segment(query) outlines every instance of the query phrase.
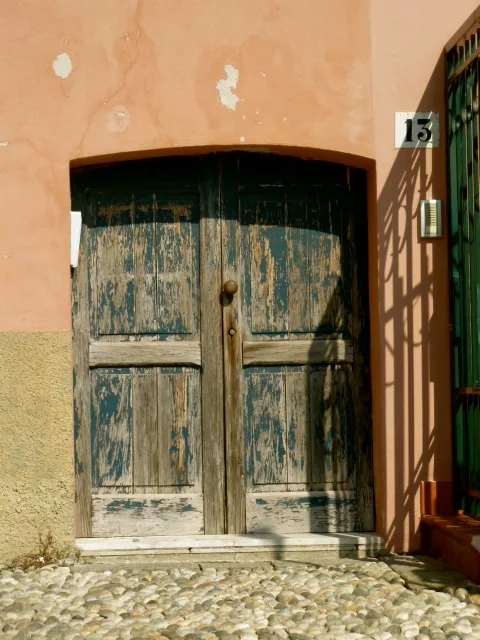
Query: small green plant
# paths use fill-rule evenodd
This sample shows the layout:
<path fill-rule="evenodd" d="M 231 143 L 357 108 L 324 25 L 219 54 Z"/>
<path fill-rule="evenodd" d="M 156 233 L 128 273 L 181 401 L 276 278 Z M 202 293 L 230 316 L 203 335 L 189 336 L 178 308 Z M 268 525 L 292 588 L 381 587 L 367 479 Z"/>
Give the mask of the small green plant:
<path fill-rule="evenodd" d="M 25 570 L 31 568 L 37 569 L 48 565 L 64 563 L 66 559 L 78 560 L 80 556 L 80 550 L 74 546 L 64 545 L 58 545 L 50 531 L 44 536 L 39 532 L 39 540 L 37 549 L 31 552 L 19 555 L 9 562 L 5 568 L 10 569 L 20 569 Z"/>

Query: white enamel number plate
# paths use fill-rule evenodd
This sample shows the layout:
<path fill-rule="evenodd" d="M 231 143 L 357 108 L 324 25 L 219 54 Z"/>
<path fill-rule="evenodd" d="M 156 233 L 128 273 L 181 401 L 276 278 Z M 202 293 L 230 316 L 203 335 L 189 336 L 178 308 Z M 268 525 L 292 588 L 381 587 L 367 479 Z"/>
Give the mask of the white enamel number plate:
<path fill-rule="evenodd" d="M 395 117 L 395 148 L 436 148 L 440 146 L 440 137 L 439 114 L 431 112 L 396 112 Z"/>

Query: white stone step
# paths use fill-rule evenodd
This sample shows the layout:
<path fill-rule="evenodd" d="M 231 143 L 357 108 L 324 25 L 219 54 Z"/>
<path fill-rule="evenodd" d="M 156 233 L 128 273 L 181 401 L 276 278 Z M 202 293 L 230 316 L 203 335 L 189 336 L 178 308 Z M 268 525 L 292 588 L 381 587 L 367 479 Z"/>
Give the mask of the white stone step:
<path fill-rule="evenodd" d="M 303 534 L 277 534 L 215 535 L 125 537 L 95 538 L 79 538 L 75 541 L 83 558 L 94 557 L 98 559 L 102 557 L 150 555 L 180 557 L 190 556 L 192 560 L 199 560 L 201 556 L 230 561 L 240 561 L 243 557 L 246 561 L 250 555 L 252 558 L 293 559 L 293 554 L 300 559 L 308 560 L 309 555 L 328 558 L 378 556 L 384 551 L 384 542 L 382 538 L 373 533 L 326 533 L 320 534 L 307 533 Z"/>

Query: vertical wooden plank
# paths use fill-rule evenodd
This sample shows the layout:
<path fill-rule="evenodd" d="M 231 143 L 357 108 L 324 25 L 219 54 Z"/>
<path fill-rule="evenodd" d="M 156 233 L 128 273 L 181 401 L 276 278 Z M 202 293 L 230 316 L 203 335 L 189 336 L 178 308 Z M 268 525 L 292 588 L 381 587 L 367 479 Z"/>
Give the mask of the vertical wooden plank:
<path fill-rule="evenodd" d="M 134 332 L 135 326 L 134 296 L 135 292 L 134 256 L 133 243 L 133 201 L 129 202 L 124 200 L 106 203 L 100 201 L 96 216 L 96 255 L 97 313 L 98 333 L 104 335 L 126 334 Z"/>
<path fill-rule="evenodd" d="M 152 369 L 146 373 L 135 372 L 133 376 L 133 477 L 134 492 L 136 486 L 143 487 L 158 487 L 158 444 L 157 421 L 157 389 L 156 370 Z"/>
<path fill-rule="evenodd" d="M 311 325 L 311 331 L 319 335 L 326 333 L 342 331 L 344 319 L 341 280 L 342 275 L 341 254 L 341 242 L 340 235 L 334 232 L 332 221 L 332 209 L 335 205 L 331 197 L 326 194 L 319 200 L 308 200 L 308 213 L 307 223 L 310 230 L 308 234 L 310 295 Z"/>
<path fill-rule="evenodd" d="M 199 372 L 194 370 L 189 371 L 183 368 L 173 369 L 159 368 L 158 373 L 158 435 L 159 485 L 183 487 L 184 486 L 198 486 L 201 474 L 200 443 L 201 432 L 200 411 L 201 402 L 200 393 Z"/>
<path fill-rule="evenodd" d="M 307 242 L 308 234 L 306 227 L 306 215 L 307 211 L 305 198 L 295 199 L 289 198 L 287 202 L 287 216 L 286 239 L 288 298 L 288 331 L 299 333 L 310 331 L 310 299 L 308 265 L 308 246 Z"/>
<path fill-rule="evenodd" d="M 158 325 L 156 298 L 156 270 L 155 247 L 155 214 L 156 202 L 153 195 L 150 202 L 144 197 L 135 197 L 134 226 L 134 281 L 135 289 L 134 294 L 135 334 L 141 334 L 156 333 Z"/>
<path fill-rule="evenodd" d="M 284 377 L 279 367 L 275 373 L 256 373 L 249 376 L 247 394 L 247 413 L 246 418 L 251 424 L 251 430 L 253 442 L 254 474 L 253 483 L 257 485 L 268 484 L 278 484 L 287 482 L 287 466 Z"/>
<path fill-rule="evenodd" d="M 241 317 L 242 284 L 240 277 L 246 266 L 241 264 L 241 251 L 238 196 L 237 191 L 237 158 L 230 156 L 224 159 L 222 172 L 221 187 L 222 219 L 222 281 L 233 280 L 239 284 L 239 291 L 232 297 L 223 296 L 223 350 L 225 399 L 224 403 L 225 429 L 227 516 L 227 533 L 246 533 L 245 508 L 245 490 L 243 464 L 244 451 L 243 446 L 243 400 L 242 335 L 244 330 Z"/>
<path fill-rule="evenodd" d="M 90 230 L 87 225 L 83 223 L 78 267 L 73 271 L 72 292 L 73 339 L 73 361 L 74 427 L 75 465 L 75 537 L 91 537 L 91 450 L 90 427 L 90 402 L 91 392 L 88 356 L 90 330 L 89 303 L 89 282 Z M 86 223 L 90 219 L 87 210 Z"/>
<path fill-rule="evenodd" d="M 310 405 L 311 435 L 312 449 L 311 453 L 312 465 L 311 474 L 312 482 L 317 483 L 327 482 L 327 473 L 325 467 L 325 453 L 324 449 L 325 429 L 329 427 L 325 423 L 330 421 L 331 416 L 324 409 L 324 399 L 326 380 L 326 372 L 325 368 L 311 367 L 310 380 Z"/>
<path fill-rule="evenodd" d="M 202 395 L 203 456 L 204 525 L 206 534 L 225 534 L 225 521 L 226 517 L 225 474 L 224 402 L 223 385 L 222 309 L 220 296 L 222 288 L 221 257 L 221 232 L 219 178 L 219 167 L 216 161 L 209 160 L 201 174 L 200 184 L 201 198 L 200 242 L 201 251 L 200 274 L 202 369 L 201 377 Z"/>
<path fill-rule="evenodd" d="M 182 486 L 186 484 L 187 468 L 186 459 L 187 453 L 186 448 L 188 441 L 184 423 L 185 404 L 184 381 L 184 375 L 179 368 L 175 374 L 166 368 L 158 368 L 158 448 L 159 470 L 159 485 L 165 485 Z"/>
<path fill-rule="evenodd" d="M 274 200 L 262 200 L 258 197 L 253 202 L 246 199 L 247 212 L 247 219 L 250 224 L 250 251 L 251 327 L 252 333 L 279 333 L 287 331 L 287 264 L 285 228 L 285 204 L 282 196 Z"/>
<path fill-rule="evenodd" d="M 127 370 L 99 370 L 92 373 L 92 479 L 94 487 L 132 487 L 132 377 Z"/>
<path fill-rule="evenodd" d="M 186 404 L 187 408 L 186 417 L 186 423 L 188 430 L 190 441 L 190 445 L 188 450 L 187 467 L 187 476 L 190 486 L 192 486 L 196 492 L 202 492 L 202 486 L 203 463 L 202 456 L 202 417 L 201 378 L 199 370 L 193 368 L 186 371 Z"/>
<path fill-rule="evenodd" d="M 198 212 L 194 201 L 182 202 L 178 199 L 167 202 L 157 202 L 157 221 L 156 230 L 157 252 L 157 295 L 159 332 L 166 334 L 195 334 L 197 329 L 198 285 Z"/>
<path fill-rule="evenodd" d="M 355 240 L 348 243 L 352 293 L 351 298 L 351 314 L 353 319 L 351 331 L 355 347 L 355 366 L 346 368 L 346 378 L 351 395 L 353 408 L 353 438 L 355 445 L 349 447 L 348 454 L 350 462 L 349 472 L 350 486 L 356 485 L 357 507 L 357 525 L 360 531 L 371 531 L 375 529 L 375 517 L 373 475 L 373 436 L 371 398 L 370 333 L 368 295 L 368 253 L 365 249 L 368 245 L 367 212 L 367 179 L 365 171 L 351 168 L 351 187 L 345 194 L 344 211 L 350 211 L 349 216 L 344 215 L 345 225 L 350 228 L 349 236 Z"/>
<path fill-rule="evenodd" d="M 309 367 L 304 367 L 300 370 L 293 370 L 289 367 L 286 371 L 285 393 L 288 454 L 288 483 L 306 483 L 310 482 L 311 463 L 310 459 L 311 449 L 310 443 L 311 437 L 309 407 L 310 403 L 309 392 Z"/>
<path fill-rule="evenodd" d="M 344 403 L 345 373 L 341 367 L 335 365 L 317 369 L 311 375 L 311 389 L 310 396 L 311 400 L 312 450 L 312 481 L 319 483 L 332 483 L 345 482 L 348 478 L 348 460 L 344 435 L 345 427 L 345 408 Z"/>

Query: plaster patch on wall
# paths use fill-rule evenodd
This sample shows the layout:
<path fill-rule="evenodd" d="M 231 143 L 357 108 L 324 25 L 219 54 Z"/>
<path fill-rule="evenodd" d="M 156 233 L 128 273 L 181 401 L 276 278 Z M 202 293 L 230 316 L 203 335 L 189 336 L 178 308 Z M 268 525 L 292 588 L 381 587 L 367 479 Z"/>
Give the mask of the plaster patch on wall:
<path fill-rule="evenodd" d="M 131 118 L 128 109 L 123 105 L 117 105 L 108 113 L 107 122 L 107 127 L 109 131 L 114 132 L 122 132 L 127 129 L 131 122 Z"/>
<path fill-rule="evenodd" d="M 216 86 L 221 104 L 226 107 L 232 110 L 236 109 L 237 104 L 240 99 L 234 92 L 238 83 L 239 71 L 232 65 L 227 64 L 224 68 L 227 78 L 219 80 Z"/>
<path fill-rule="evenodd" d="M 6 141 L 0 141 L 0 147 L 7 147 L 9 144 L 9 140 L 4 140 Z"/>
<path fill-rule="evenodd" d="M 72 62 L 70 56 L 66 53 L 62 53 L 53 61 L 52 65 L 55 75 L 63 79 L 65 79 L 69 76 L 72 71 Z"/>

